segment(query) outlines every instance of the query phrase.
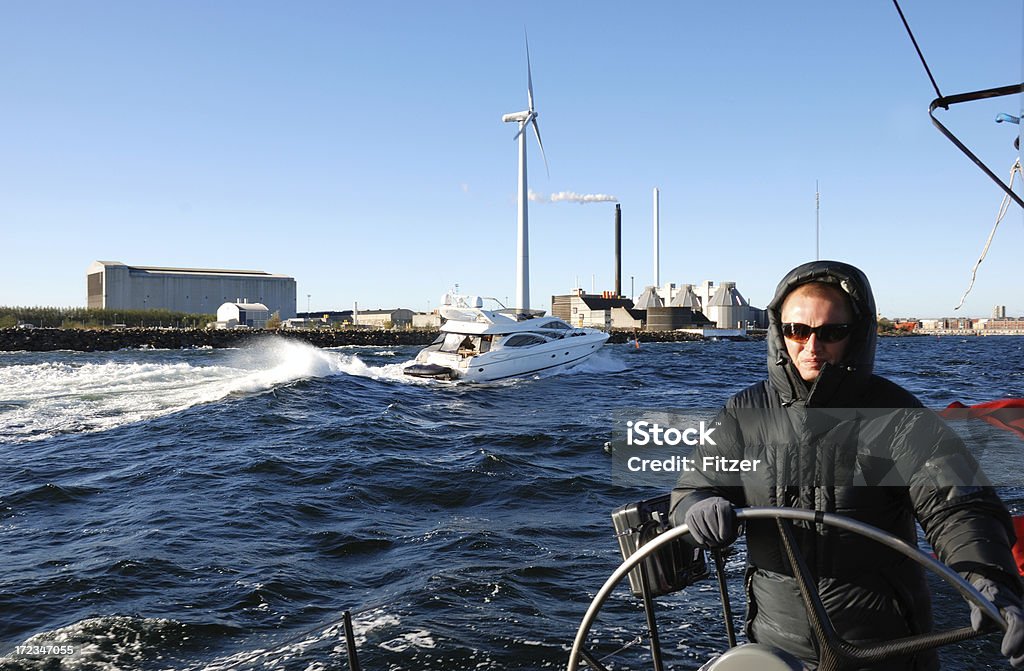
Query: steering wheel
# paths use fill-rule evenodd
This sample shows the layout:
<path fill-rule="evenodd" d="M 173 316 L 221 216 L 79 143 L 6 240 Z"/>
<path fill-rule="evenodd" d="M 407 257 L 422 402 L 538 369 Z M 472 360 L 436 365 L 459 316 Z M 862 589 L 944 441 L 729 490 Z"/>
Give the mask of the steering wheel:
<path fill-rule="evenodd" d="M 970 626 L 915 635 L 871 645 L 854 645 L 842 639 L 835 630 L 821 600 L 817 586 L 803 558 L 795 549 L 791 521 L 801 521 L 832 526 L 862 535 L 896 551 L 936 574 L 970 603 L 978 607 L 985 616 L 1001 630 L 1005 631 L 1006 625 L 997 608 L 966 580 L 947 566 L 915 546 L 881 529 L 837 514 L 794 508 L 753 507 L 734 509 L 739 520 L 762 519 L 776 519 L 784 546 L 800 590 L 813 632 L 819 647 L 819 671 L 829 671 L 862 666 L 973 638 L 988 633 L 991 629 L 974 630 Z M 569 658 L 568 671 L 577 671 L 585 640 L 601 608 L 619 582 L 644 559 L 666 544 L 689 533 L 685 524 L 670 529 L 639 548 L 614 571 L 594 597 L 578 629 Z M 765 646 L 746 644 L 732 650 L 737 651 L 749 648 L 745 657 L 759 659 L 758 666 L 729 666 L 729 668 L 768 668 L 762 655 L 772 655 Z M 708 668 L 725 671 L 726 665 L 716 666 L 731 656 L 727 652 Z M 731 655 L 737 661 L 744 655 Z"/>

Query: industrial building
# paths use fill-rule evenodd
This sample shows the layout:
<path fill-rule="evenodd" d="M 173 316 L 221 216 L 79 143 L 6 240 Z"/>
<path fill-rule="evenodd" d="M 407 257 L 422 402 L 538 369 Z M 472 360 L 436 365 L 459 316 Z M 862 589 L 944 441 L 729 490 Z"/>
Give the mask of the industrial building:
<path fill-rule="evenodd" d="M 767 323 L 767 311 L 752 307 L 738 291 L 734 282 L 724 282 L 716 288 L 712 281 L 706 281 L 696 288 L 691 284 L 666 283 L 663 287 L 647 286 L 634 303 L 627 298 L 617 297 L 614 292 L 606 292 L 602 295 L 588 294 L 577 288 L 570 295 L 552 296 L 552 315 L 561 318 L 575 326 L 585 326 L 606 329 L 614 328 L 641 329 L 653 331 L 664 331 L 718 328 L 723 329 L 744 329 L 750 327 L 764 327 Z"/>
<path fill-rule="evenodd" d="M 687 308 L 696 313 L 701 313 L 720 329 L 732 329 L 754 327 L 767 328 L 767 314 L 766 310 L 753 307 L 739 292 L 735 282 L 723 282 L 717 288 L 711 280 L 706 280 L 698 285 L 667 283 L 660 287 L 647 287 L 638 300 L 638 307 L 660 308 L 663 304 L 675 309 Z"/>
<path fill-rule="evenodd" d="M 412 326 L 414 329 L 435 330 L 440 328 L 441 324 L 441 318 L 437 310 L 429 313 L 413 313 Z"/>
<path fill-rule="evenodd" d="M 701 285 L 685 284 L 678 286 L 674 283 L 660 284 L 659 213 L 660 189 L 654 188 L 653 194 L 654 229 L 653 242 L 653 284 L 645 287 L 633 301 L 623 297 L 621 278 L 621 207 L 616 203 L 614 227 L 614 290 L 600 295 L 588 295 L 579 288 L 573 289 L 570 295 L 552 296 L 552 315 L 561 318 L 575 326 L 588 326 L 605 329 L 614 328 L 644 329 L 652 331 L 699 330 L 705 335 L 718 336 L 710 331 L 717 330 L 744 332 L 748 328 L 763 328 L 767 326 L 767 311 L 752 306 L 738 291 L 735 282 L 725 282 L 716 288 L 712 281 L 704 281 Z M 630 293 L 633 289 L 631 280 Z"/>
<path fill-rule="evenodd" d="M 386 328 L 390 327 L 397 328 L 406 328 L 412 326 L 414 313 L 411 309 L 397 309 L 360 310 L 353 315 L 354 324 L 363 327 Z"/>
<path fill-rule="evenodd" d="M 196 314 L 213 314 L 224 302 L 250 302 L 264 304 L 271 314 L 277 313 L 282 320 L 296 315 L 296 283 L 294 278 L 260 271 L 129 266 L 119 262 L 95 261 L 87 269 L 87 307 L 92 308 L 131 310 L 161 309 Z"/>
<path fill-rule="evenodd" d="M 646 286 L 638 298 L 637 296 L 635 307 L 638 309 L 646 310 L 650 308 L 655 308 L 664 307 L 664 301 L 658 293 L 658 289 L 653 286 Z"/>
<path fill-rule="evenodd" d="M 608 330 L 614 327 L 612 313 L 617 308 L 632 308 L 633 304 L 629 299 L 614 296 L 612 292 L 606 292 L 602 295 L 588 294 L 581 289 L 576 288 L 571 295 L 551 296 L 551 315 L 558 318 L 576 327 L 589 327 Z"/>
<path fill-rule="evenodd" d="M 299 320 L 292 325 L 301 323 L 301 326 L 314 328 L 335 327 L 353 323 L 353 310 L 323 310 L 298 313 L 295 317 Z"/>
<path fill-rule="evenodd" d="M 759 316 L 756 308 L 752 308 L 747 301 L 736 288 L 735 282 L 723 282 L 705 305 L 705 313 L 707 317 L 721 328 L 729 329 L 734 328 L 745 328 L 750 324 L 759 325 Z"/>
<path fill-rule="evenodd" d="M 271 315 L 268 307 L 260 303 L 250 303 L 228 302 L 221 305 L 217 311 L 217 320 L 214 327 L 221 328 L 228 328 L 247 327 L 257 329 L 265 329 Z"/>

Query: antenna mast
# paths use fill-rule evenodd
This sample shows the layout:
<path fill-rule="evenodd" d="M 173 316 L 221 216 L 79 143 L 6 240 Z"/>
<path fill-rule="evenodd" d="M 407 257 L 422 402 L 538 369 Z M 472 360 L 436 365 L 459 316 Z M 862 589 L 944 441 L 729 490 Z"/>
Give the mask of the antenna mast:
<path fill-rule="evenodd" d="M 820 260 L 820 194 L 818 186 L 818 180 L 816 180 L 816 260 Z"/>
<path fill-rule="evenodd" d="M 659 250 L 659 190 L 656 186 L 653 190 L 653 269 L 654 273 L 653 282 L 656 294 L 660 279 Z"/>

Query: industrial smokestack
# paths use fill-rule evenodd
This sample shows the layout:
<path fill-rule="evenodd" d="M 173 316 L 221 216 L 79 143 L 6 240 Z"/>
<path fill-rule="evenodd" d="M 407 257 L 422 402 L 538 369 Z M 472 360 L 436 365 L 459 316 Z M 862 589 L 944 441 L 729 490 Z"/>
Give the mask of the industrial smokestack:
<path fill-rule="evenodd" d="M 617 203 L 615 207 L 615 271 L 614 275 L 615 281 L 614 289 L 616 298 L 622 297 L 621 280 L 621 206 Z"/>
<path fill-rule="evenodd" d="M 659 190 L 656 186 L 653 190 L 653 259 L 654 281 L 653 286 L 657 289 L 660 285 L 659 248 Z"/>

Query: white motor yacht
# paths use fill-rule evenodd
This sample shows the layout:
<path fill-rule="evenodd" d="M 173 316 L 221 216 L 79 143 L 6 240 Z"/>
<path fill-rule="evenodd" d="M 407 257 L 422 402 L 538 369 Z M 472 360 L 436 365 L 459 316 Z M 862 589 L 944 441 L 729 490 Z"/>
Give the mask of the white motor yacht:
<path fill-rule="evenodd" d="M 403 370 L 406 375 L 439 379 L 481 382 L 531 375 L 543 371 L 570 368 L 596 353 L 609 337 L 607 333 L 591 328 L 575 328 L 559 318 L 538 316 L 536 311 L 518 313 L 514 310 L 484 310 L 480 298 L 469 299 L 446 297 L 446 304 L 438 311 L 446 320 L 437 339 L 418 354 L 412 363 Z"/>

